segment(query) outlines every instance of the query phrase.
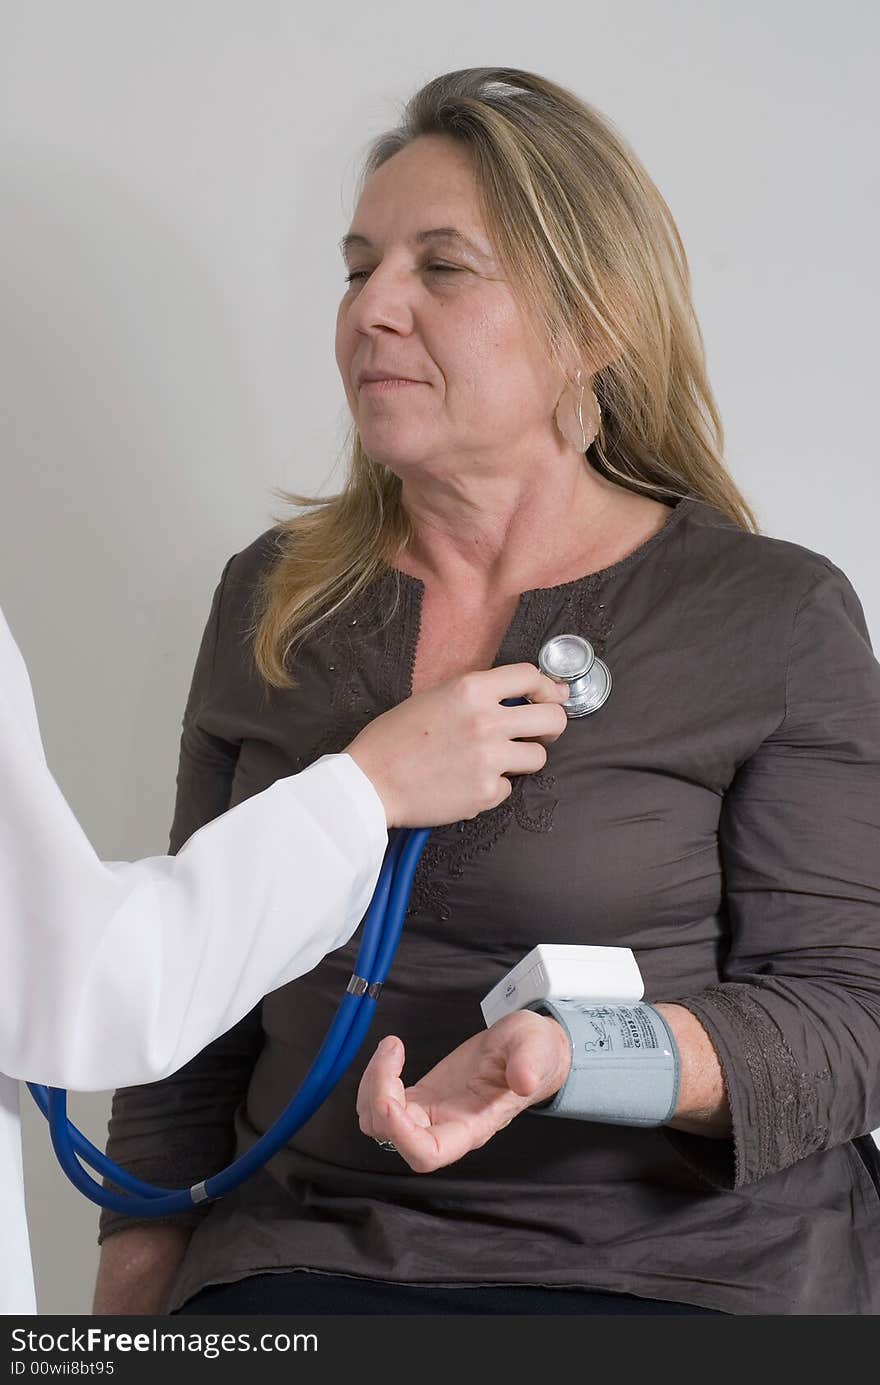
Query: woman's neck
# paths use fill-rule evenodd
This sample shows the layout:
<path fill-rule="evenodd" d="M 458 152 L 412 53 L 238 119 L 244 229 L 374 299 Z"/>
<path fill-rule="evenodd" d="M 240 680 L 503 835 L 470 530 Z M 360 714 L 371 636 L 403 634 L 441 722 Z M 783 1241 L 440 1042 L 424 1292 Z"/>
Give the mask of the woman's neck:
<path fill-rule="evenodd" d="M 659 529 L 669 509 L 610 482 L 588 465 L 578 465 L 565 481 L 558 475 L 493 478 L 455 487 L 422 478 L 404 482 L 402 500 L 413 527 L 413 539 L 396 563 L 401 569 L 440 589 L 476 593 L 513 594 L 544 584 L 553 585 L 569 563 L 577 576 L 595 559 L 596 568 L 606 565 L 601 555 L 635 534 L 637 543 L 647 538 L 652 520 Z"/>

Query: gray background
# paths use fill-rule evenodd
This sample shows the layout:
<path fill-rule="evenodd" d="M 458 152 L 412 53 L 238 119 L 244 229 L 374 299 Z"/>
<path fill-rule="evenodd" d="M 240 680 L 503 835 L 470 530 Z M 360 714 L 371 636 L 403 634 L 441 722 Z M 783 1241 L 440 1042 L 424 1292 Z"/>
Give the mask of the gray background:
<path fill-rule="evenodd" d="M 0 513 L 0 598 L 31 670 L 50 764 L 101 855 L 118 860 L 165 851 L 172 809 L 180 717 L 209 600 L 225 559 L 272 523 L 275 486 L 321 491 L 338 486 L 347 409 L 333 358 L 333 322 L 344 279 L 336 245 L 350 218 L 357 159 L 367 138 L 393 122 L 399 104 L 429 77 L 458 66 L 501 64 L 531 68 L 568 86 L 608 114 L 634 146 L 671 205 L 689 253 L 711 374 L 728 432 L 728 463 L 767 531 L 826 553 L 850 575 L 880 646 L 876 373 L 878 203 L 876 79 L 878 7 L 853 0 L 819 3 L 587 0 L 481 7 L 459 0 L 426 9 L 392 0 L 311 8 L 280 0 L 30 0 L 0 7 L 0 158 L 3 178 L 0 351 L 3 504 Z M 41 1312 L 87 1313 L 96 1261 L 94 1209 L 69 1188 L 50 1158 L 45 1130 L 27 1100 L 25 1115 L 29 1202 Z M 74 1099 L 73 1113 L 93 1140 L 104 1141 L 107 1096 Z"/>

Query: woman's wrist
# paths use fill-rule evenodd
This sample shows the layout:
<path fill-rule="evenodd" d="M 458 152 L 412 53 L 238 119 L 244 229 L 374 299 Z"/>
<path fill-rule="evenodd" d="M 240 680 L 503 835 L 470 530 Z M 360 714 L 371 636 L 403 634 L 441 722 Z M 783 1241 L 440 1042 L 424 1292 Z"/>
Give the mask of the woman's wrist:
<path fill-rule="evenodd" d="M 731 1115 L 719 1059 L 709 1034 L 694 1014 L 684 1006 L 660 1001 L 652 1007 L 662 1016 L 672 1033 L 679 1051 L 681 1067 L 678 1099 L 675 1110 L 667 1124 L 686 1133 L 701 1135 L 708 1138 L 730 1138 L 732 1131 Z"/>

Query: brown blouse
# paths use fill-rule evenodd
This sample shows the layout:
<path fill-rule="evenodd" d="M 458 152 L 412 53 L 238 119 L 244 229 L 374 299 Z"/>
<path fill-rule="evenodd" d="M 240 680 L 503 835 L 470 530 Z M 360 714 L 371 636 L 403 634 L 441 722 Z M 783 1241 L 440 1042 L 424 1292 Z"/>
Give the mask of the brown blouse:
<path fill-rule="evenodd" d="M 788 541 L 746 533 L 702 500 L 677 503 L 664 527 L 618 564 L 562 585 L 523 593 L 494 663 L 534 660 L 547 637 L 567 631 L 587 636 L 613 672 L 613 693 L 598 713 L 570 722 L 539 774 L 516 778 L 511 796 L 493 812 L 432 832 L 418 870 L 399 952 L 364 1049 L 325 1105 L 262 1174 L 222 1201 L 186 1217 L 196 1228 L 167 1306 L 174 1308 L 205 1285 L 293 1267 L 409 1283 L 581 1286 L 676 1300 L 741 1314 L 871 1314 L 880 1310 L 880 1201 L 875 1146 L 866 1133 L 880 1124 L 880 675 L 858 599 L 845 575 L 825 557 Z M 646 999 L 687 1005 L 705 1026 L 719 1052 L 732 1112 L 734 1137 L 724 1142 L 675 1132 L 522 1116 L 482 1149 L 431 1175 L 416 1175 L 359 1132 L 354 1103 L 360 1074 L 379 1036 L 393 1031 L 406 1041 L 410 1082 L 482 1025 L 480 997 L 538 941 L 632 946 L 646 982 Z M 184 719 L 172 851 L 215 815 L 328 752 L 340 752 L 369 720 L 408 696 L 424 589 L 420 580 L 392 569 L 300 650 L 295 691 L 265 690 L 256 673 L 245 633 L 258 574 L 277 554 L 274 529 L 230 560 L 215 594 Z M 356 940 L 280 991 L 171 1079 L 115 1093 L 109 1153 L 140 1175 L 167 1186 L 188 1186 L 222 1167 L 272 1124 L 301 1080 L 328 1027 L 352 970 Z M 132 1224 L 105 1212 L 102 1236 Z"/>

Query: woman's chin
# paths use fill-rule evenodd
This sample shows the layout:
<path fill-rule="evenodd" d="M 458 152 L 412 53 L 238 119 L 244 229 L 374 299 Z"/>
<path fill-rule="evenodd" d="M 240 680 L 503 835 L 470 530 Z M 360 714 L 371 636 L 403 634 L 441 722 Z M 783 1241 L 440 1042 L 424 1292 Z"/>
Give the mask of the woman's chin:
<path fill-rule="evenodd" d="M 373 461 L 384 465 L 397 473 L 419 467 L 421 458 L 427 460 L 431 454 L 431 448 L 417 430 L 413 430 L 411 436 L 407 436 L 407 431 L 398 426 L 390 436 L 387 430 L 371 428 L 359 430 L 360 441 L 364 451 Z"/>

